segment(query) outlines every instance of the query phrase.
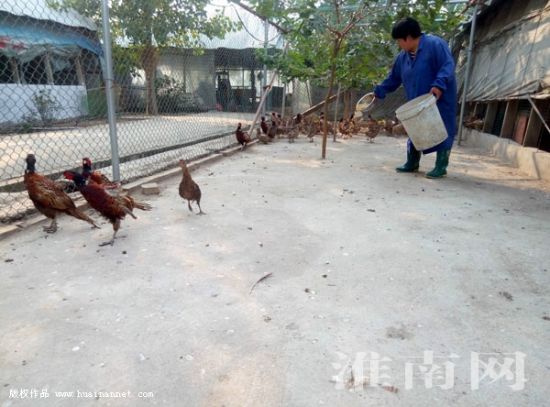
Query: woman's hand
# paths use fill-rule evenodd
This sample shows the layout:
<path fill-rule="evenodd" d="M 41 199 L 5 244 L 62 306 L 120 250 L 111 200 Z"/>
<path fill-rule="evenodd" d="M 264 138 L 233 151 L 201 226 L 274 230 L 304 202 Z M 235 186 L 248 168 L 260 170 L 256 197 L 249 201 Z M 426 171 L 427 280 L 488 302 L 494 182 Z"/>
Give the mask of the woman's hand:
<path fill-rule="evenodd" d="M 443 92 L 438 88 L 437 87 L 433 87 L 430 89 L 430 93 L 432 93 L 436 98 L 436 100 L 439 100 Z"/>

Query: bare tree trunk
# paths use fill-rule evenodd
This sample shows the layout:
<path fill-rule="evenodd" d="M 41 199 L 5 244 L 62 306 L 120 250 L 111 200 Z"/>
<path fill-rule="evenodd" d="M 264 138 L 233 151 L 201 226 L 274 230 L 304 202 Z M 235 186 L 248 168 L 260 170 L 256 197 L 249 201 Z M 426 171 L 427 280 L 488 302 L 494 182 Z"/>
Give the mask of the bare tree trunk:
<path fill-rule="evenodd" d="M 331 72 L 329 82 L 329 88 L 327 94 L 325 98 L 324 113 L 323 129 L 322 150 L 322 159 L 326 159 L 326 150 L 328 135 L 328 121 L 329 115 L 328 110 L 329 100 L 331 96 L 335 79 L 336 65 L 335 61 L 339 51 L 341 44 L 340 39 L 335 39 L 334 46 L 332 56 Z"/>
<path fill-rule="evenodd" d="M 335 106 L 334 111 L 333 133 L 333 142 L 336 142 L 337 136 L 338 124 L 338 120 L 337 116 L 339 105 L 339 99 L 341 95 L 341 84 L 338 84 L 338 88 Z"/>
<path fill-rule="evenodd" d="M 335 36 L 331 59 L 331 67 L 329 83 L 329 89 L 325 98 L 324 115 L 325 118 L 324 123 L 322 147 L 322 159 L 326 158 L 327 131 L 328 111 L 328 104 L 332 91 L 336 74 L 336 60 L 343 41 L 349 32 L 363 17 L 365 8 L 367 3 L 364 3 L 359 10 L 354 13 L 350 21 L 342 31 L 337 31 L 328 27 L 328 28 Z M 339 8 L 340 4 L 338 0 L 333 0 L 336 15 L 337 23 L 340 24 L 341 20 L 340 12 Z"/>
<path fill-rule="evenodd" d="M 350 91 L 346 89 L 344 93 L 343 102 L 344 100 L 344 106 L 343 117 L 345 120 L 349 119 L 350 113 Z"/>
<path fill-rule="evenodd" d="M 350 89 L 350 111 L 350 117 L 352 113 L 353 115 L 355 111 L 356 100 L 356 96 L 357 92 L 356 89 Z"/>
<path fill-rule="evenodd" d="M 146 114 L 157 115 L 158 113 L 158 108 L 155 87 L 156 67 L 157 67 L 159 58 L 157 49 L 151 45 L 146 45 L 141 56 L 142 65 L 145 72 L 147 97 L 146 110 Z"/>

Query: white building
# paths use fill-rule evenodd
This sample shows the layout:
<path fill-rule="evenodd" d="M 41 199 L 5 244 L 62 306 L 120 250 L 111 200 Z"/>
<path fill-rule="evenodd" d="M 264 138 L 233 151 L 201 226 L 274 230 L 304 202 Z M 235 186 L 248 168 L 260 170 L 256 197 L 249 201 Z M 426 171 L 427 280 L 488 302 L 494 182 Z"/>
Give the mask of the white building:
<path fill-rule="evenodd" d="M 101 86 L 101 71 L 100 60 L 102 49 L 97 37 L 97 28 L 91 20 L 80 15 L 73 11 L 58 11 L 48 7 L 46 0 L 25 1 L 5 0 L 0 3 L 0 123 L 5 127 L 11 124 L 78 117 L 88 114 L 88 91 Z"/>

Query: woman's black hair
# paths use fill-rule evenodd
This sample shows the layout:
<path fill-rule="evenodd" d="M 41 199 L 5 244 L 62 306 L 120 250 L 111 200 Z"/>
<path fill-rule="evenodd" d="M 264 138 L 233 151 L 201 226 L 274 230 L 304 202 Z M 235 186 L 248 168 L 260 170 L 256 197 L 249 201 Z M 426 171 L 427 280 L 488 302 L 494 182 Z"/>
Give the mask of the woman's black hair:
<path fill-rule="evenodd" d="M 393 26 L 391 35 L 393 39 L 406 39 L 409 35 L 413 38 L 417 38 L 421 36 L 422 32 L 421 33 L 421 28 L 418 22 L 414 19 L 410 17 L 406 17 L 408 18 L 403 19 L 398 22 Z"/>

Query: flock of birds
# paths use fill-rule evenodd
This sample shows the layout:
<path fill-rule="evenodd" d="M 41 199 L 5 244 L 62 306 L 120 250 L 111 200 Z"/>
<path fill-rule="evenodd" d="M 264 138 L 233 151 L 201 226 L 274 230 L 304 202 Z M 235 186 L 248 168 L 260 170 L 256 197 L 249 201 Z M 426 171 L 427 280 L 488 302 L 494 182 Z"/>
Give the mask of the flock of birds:
<path fill-rule="evenodd" d="M 111 182 L 106 176 L 97 171 L 92 171 L 92 161 L 88 158 L 82 158 L 82 172 L 70 171 L 64 171 L 64 177 L 70 183 L 65 183 L 54 181 L 36 172 L 36 157 L 32 154 L 28 154 L 26 158 L 26 168 L 24 176 L 24 183 L 29 196 L 36 209 L 48 218 L 52 220 L 50 225 L 43 228 L 46 233 L 55 233 L 57 229 L 57 214 L 63 213 L 91 224 L 93 228 L 98 228 L 96 222 L 77 207 L 68 193 L 78 190 L 92 208 L 111 223 L 113 228 L 112 239 L 99 245 L 113 245 L 122 220 L 128 215 L 135 219 L 134 209 L 148 211 L 153 208 L 148 204 L 138 201 L 120 188 L 120 184 Z M 182 169 L 182 179 L 179 185 L 179 195 L 188 202 L 188 209 L 193 212 L 191 202 L 196 202 L 199 208 L 199 214 L 204 214 L 200 206 L 201 194 L 200 188 L 192 179 L 185 161 L 180 160 L 179 165 Z"/>
<path fill-rule="evenodd" d="M 99 228 L 94 220 L 77 208 L 68 193 L 79 191 L 91 207 L 112 224 L 113 234 L 110 240 L 99 245 L 113 245 L 122 220 L 128 215 L 135 219 L 134 209 L 148 211 L 152 209 L 149 204 L 136 200 L 123 190 L 120 184 L 111 182 L 105 175 L 93 170 L 91 160 L 86 157 L 82 159 L 82 172 L 65 171 L 63 175 L 68 182 L 54 181 L 36 172 L 36 157 L 29 153 L 26 158 L 26 166 L 24 181 L 29 197 L 38 211 L 53 221 L 49 226 L 44 227 L 45 232 L 54 234 L 57 230 L 57 214 L 63 213 L 91 224 L 93 228 Z M 261 143 L 268 143 L 286 134 L 290 143 L 294 141 L 300 133 L 306 134 L 310 141 L 327 126 L 328 130 L 333 133 L 337 131 L 345 138 L 363 131 L 371 143 L 383 127 L 388 131 L 395 133 L 396 123 L 390 122 L 381 123 L 369 117 L 366 123 L 354 119 L 353 114 L 348 120 L 340 119 L 337 125 L 325 120 L 322 114 L 318 117 L 314 115 L 304 117 L 300 114 L 285 121 L 273 111 L 270 125 L 263 116 L 257 132 L 257 137 Z M 179 195 L 188 202 L 189 211 L 194 212 L 190 202 L 197 202 L 200 215 L 204 214 L 200 206 L 201 194 L 200 188 L 193 180 L 185 162 L 181 159 L 178 164 L 182 169 L 182 179 L 179 185 Z M 241 129 L 243 124 L 239 123 L 235 133 L 237 141 L 243 150 L 252 140 L 250 135 Z"/>
<path fill-rule="evenodd" d="M 348 119 L 342 118 L 336 123 L 325 120 L 323 112 L 318 116 L 314 114 L 307 116 L 300 114 L 286 120 L 279 115 L 272 111 L 269 125 L 264 116 L 261 117 L 260 127 L 256 129 L 256 136 L 259 141 L 265 144 L 271 142 L 276 138 L 287 137 L 289 143 L 293 143 L 300 134 L 306 134 L 310 142 L 313 142 L 314 136 L 323 132 L 326 125 L 328 133 L 335 135 L 339 135 L 344 138 L 348 138 L 359 134 L 364 133 L 369 142 L 373 142 L 377 135 L 384 129 L 388 135 L 406 135 L 404 128 L 396 119 L 390 120 L 390 119 L 378 121 L 369 116 L 367 120 L 357 120 L 352 113 Z M 248 133 L 242 130 L 242 124 L 238 123 L 237 129 L 235 133 L 237 141 L 243 150 L 252 139 Z"/>

